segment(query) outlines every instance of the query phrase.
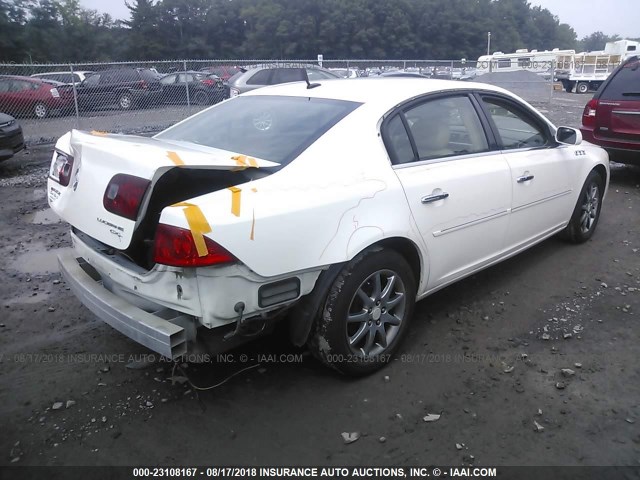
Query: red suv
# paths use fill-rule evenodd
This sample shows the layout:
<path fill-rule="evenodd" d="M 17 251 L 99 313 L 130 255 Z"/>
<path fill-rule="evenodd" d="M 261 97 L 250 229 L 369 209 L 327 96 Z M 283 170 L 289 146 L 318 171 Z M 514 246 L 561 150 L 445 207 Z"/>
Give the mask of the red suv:
<path fill-rule="evenodd" d="M 606 149 L 610 156 L 611 160 L 623 163 L 640 165 L 640 59 L 637 55 L 628 59 L 614 71 L 602 85 L 586 106 L 583 113 L 581 131 L 584 139 Z"/>
<path fill-rule="evenodd" d="M 0 78 L 0 111 L 20 116 L 21 115 L 34 116 L 38 118 L 44 118 L 54 111 L 65 111 L 71 109 L 74 104 L 72 91 L 64 86 L 57 86 L 39 79 L 20 76 L 2 76 Z"/>

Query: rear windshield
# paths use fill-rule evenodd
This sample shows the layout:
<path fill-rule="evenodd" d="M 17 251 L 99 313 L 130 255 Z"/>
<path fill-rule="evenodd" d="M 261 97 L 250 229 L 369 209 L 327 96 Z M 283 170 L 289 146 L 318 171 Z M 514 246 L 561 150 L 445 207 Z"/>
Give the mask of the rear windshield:
<path fill-rule="evenodd" d="M 335 124 L 358 107 L 360 103 L 339 100 L 297 97 L 271 96 L 240 96 L 234 99 L 220 104 L 193 117 L 157 135 L 159 139 L 189 142 L 248 155 L 275 162 L 284 165 L 293 160 Z"/>
<path fill-rule="evenodd" d="M 615 75 L 600 96 L 602 100 L 640 100 L 640 59 L 634 59 L 625 64 Z"/>

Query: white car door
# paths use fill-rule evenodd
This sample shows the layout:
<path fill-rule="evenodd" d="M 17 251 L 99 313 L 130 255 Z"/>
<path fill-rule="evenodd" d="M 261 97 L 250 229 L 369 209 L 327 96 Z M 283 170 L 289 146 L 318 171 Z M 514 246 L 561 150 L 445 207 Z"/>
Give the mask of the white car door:
<path fill-rule="evenodd" d="M 437 96 L 413 102 L 384 121 L 383 134 L 396 173 L 402 184 L 414 219 L 427 247 L 425 262 L 429 277 L 425 291 L 440 287 L 491 261 L 501 252 L 508 225 L 508 215 L 511 203 L 511 174 L 506 160 L 487 139 L 486 131 L 489 125 L 483 124 L 469 96 L 459 93 Z"/>
<path fill-rule="evenodd" d="M 558 147 L 547 125 L 526 107 L 510 99 L 499 96 L 482 94 L 480 100 L 494 129 L 497 141 L 511 169 L 512 204 L 509 226 L 505 244 L 506 250 L 516 250 L 536 241 L 561 227 L 570 217 L 574 206 L 573 202 L 572 187 L 576 172 L 572 173 L 576 164 L 576 157 L 573 151 L 565 146 Z"/>

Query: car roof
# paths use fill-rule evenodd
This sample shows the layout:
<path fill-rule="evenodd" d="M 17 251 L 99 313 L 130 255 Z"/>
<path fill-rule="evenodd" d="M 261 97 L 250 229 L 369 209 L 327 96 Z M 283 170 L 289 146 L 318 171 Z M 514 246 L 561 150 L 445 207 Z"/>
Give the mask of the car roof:
<path fill-rule="evenodd" d="M 350 79 L 335 79 L 312 82 L 321 86 L 307 90 L 305 82 L 296 82 L 264 87 L 241 94 L 245 96 L 266 95 L 300 96 L 351 101 L 377 105 L 390 108 L 402 102 L 428 93 L 476 90 L 482 90 L 503 93 L 513 97 L 514 95 L 506 90 L 492 85 L 473 82 L 462 82 L 454 80 L 447 80 L 401 77 L 362 77 Z"/>
<path fill-rule="evenodd" d="M 27 81 L 40 84 L 45 84 L 45 83 L 42 79 L 35 77 L 15 75 L 0 75 L 0 79 L 13 79 L 18 80 Z"/>
<path fill-rule="evenodd" d="M 72 73 L 77 74 L 81 74 L 94 73 L 94 71 L 92 70 L 75 70 L 72 72 L 69 70 L 65 71 L 60 71 L 42 72 L 30 75 L 32 76 L 30 77 L 38 77 L 51 74 L 68 74 Z"/>

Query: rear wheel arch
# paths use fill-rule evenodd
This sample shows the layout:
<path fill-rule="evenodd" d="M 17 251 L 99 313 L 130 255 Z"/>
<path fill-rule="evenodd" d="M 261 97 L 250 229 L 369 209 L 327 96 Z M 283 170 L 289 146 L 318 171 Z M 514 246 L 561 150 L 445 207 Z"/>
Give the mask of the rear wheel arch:
<path fill-rule="evenodd" d="M 288 316 L 290 323 L 290 339 L 297 347 L 306 344 L 313 331 L 313 325 L 333 283 L 351 261 L 364 254 L 371 251 L 392 250 L 402 256 L 411 268 L 417 291 L 421 284 L 421 276 L 423 272 L 423 257 L 418 246 L 411 240 L 405 237 L 391 237 L 373 243 L 357 252 L 346 262 L 334 264 L 320 274 L 311 293 L 300 299 L 290 312 Z"/>
<path fill-rule="evenodd" d="M 389 249 L 394 250 L 403 256 L 411 268 L 414 275 L 414 279 L 417 287 L 421 284 L 421 276 L 423 272 L 423 258 L 417 245 L 412 241 L 403 237 L 392 237 L 380 241 L 374 244 L 370 247 L 380 247 L 384 249 Z"/>

